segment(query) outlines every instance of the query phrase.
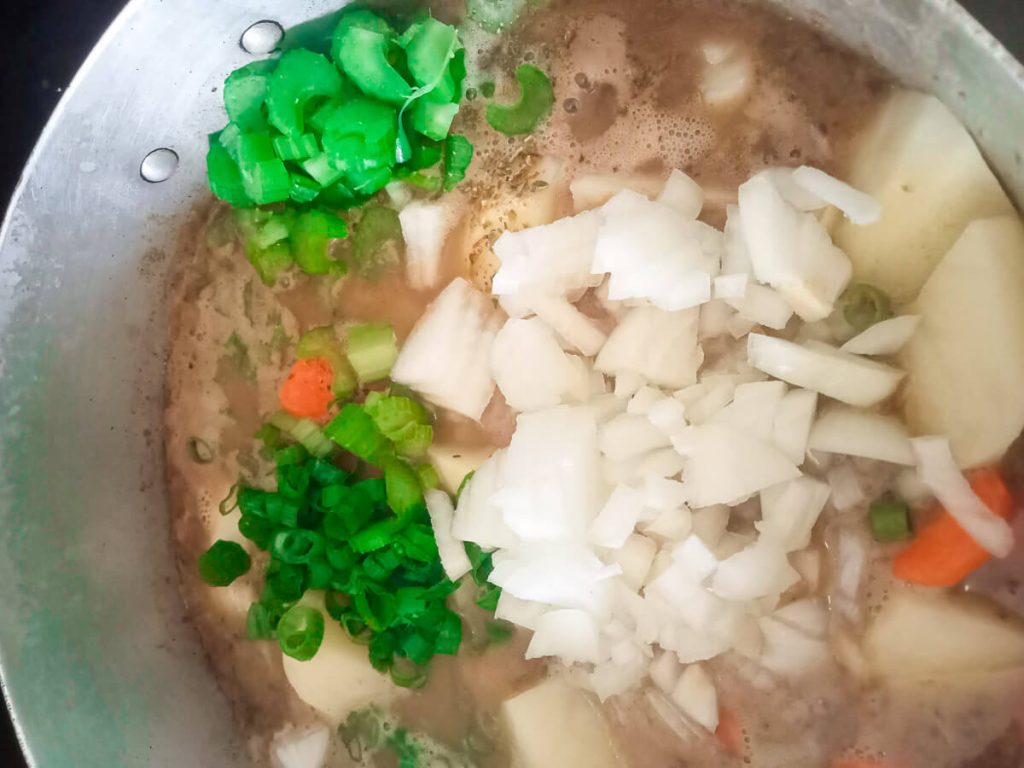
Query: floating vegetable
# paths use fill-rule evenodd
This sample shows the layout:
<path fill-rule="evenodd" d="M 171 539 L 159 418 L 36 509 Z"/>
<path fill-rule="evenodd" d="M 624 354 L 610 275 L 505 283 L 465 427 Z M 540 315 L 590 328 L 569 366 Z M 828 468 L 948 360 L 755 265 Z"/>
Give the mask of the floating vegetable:
<path fill-rule="evenodd" d="M 198 558 L 198 567 L 200 576 L 204 582 L 212 586 L 227 586 L 250 569 L 251 559 L 242 546 L 235 542 L 223 540 L 218 540 L 205 552 Z"/>
<path fill-rule="evenodd" d="M 487 122 L 496 130 L 508 135 L 514 135 L 530 133 L 550 115 L 554 99 L 554 91 L 550 80 L 545 73 L 534 65 L 524 64 L 517 68 L 515 75 L 520 87 L 520 96 L 518 101 L 511 105 L 489 104 L 486 111 Z"/>

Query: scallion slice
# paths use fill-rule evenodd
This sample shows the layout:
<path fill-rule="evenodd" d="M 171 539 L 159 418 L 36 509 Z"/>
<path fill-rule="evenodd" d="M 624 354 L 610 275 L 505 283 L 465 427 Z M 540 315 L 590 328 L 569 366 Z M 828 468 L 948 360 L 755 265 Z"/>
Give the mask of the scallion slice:
<path fill-rule="evenodd" d="M 312 606 L 296 605 L 287 610 L 278 623 L 276 635 L 281 648 L 286 655 L 301 661 L 307 661 L 315 655 L 323 640 L 325 625 L 323 615 Z"/>
<path fill-rule="evenodd" d="M 909 507 L 906 502 L 890 495 L 886 495 L 876 500 L 870 505 L 869 516 L 872 532 L 876 540 L 882 542 L 888 542 L 904 540 L 913 536 L 910 520 Z"/>

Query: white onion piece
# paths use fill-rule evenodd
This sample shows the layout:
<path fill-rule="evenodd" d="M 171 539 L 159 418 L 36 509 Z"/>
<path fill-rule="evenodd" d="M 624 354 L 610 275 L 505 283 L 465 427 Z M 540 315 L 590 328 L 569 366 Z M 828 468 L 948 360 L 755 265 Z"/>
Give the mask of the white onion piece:
<path fill-rule="evenodd" d="M 539 318 L 509 319 L 497 334 L 490 350 L 492 376 L 511 409 L 522 412 L 554 407 L 565 400 L 585 400 L 589 392 L 586 366 L 578 359 L 564 353 L 550 328 Z"/>
<path fill-rule="evenodd" d="M 495 618 L 507 621 L 531 630 L 535 628 L 538 618 L 552 608 L 542 603 L 527 601 L 516 597 L 506 591 L 501 591 L 495 611 Z"/>
<path fill-rule="evenodd" d="M 645 535 L 657 537 L 658 539 L 670 542 L 677 542 L 683 540 L 691 531 L 692 523 L 690 510 L 684 506 L 662 510 L 651 522 L 644 525 L 642 529 Z"/>
<path fill-rule="evenodd" d="M 697 221 L 688 221 L 667 205 L 650 201 L 635 193 L 624 190 L 601 209 L 605 219 L 598 233 L 592 270 L 597 275 L 609 274 L 608 293 L 610 299 L 647 299 L 662 310 L 673 311 L 698 306 L 711 298 L 711 278 L 718 272 L 723 246 L 720 233 Z"/>
<path fill-rule="evenodd" d="M 827 613 L 816 600 L 799 600 L 758 621 L 764 640 L 764 648 L 759 662 L 766 668 L 779 674 L 793 675 L 807 673 L 824 664 L 829 656 L 825 635 L 827 628 Z"/>
<path fill-rule="evenodd" d="M 526 300 L 532 311 L 568 344 L 585 356 L 591 357 L 597 354 L 608 338 L 592 320 L 563 298 L 549 295 L 535 295 Z"/>
<path fill-rule="evenodd" d="M 784 547 L 770 538 L 763 537 L 752 546 L 727 558 L 720 563 L 712 579 L 711 587 L 715 594 L 728 599 L 745 601 L 780 594 L 799 580 L 799 575 L 789 564 Z"/>
<path fill-rule="evenodd" d="M 809 322 L 827 317 L 832 312 L 835 302 L 850 280 L 852 269 L 849 258 L 833 245 L 826 230 L 812 214 L 798 211 L 785 201 L 768 176 L 757 175 L 739 187 L 739 201 L 744 238 L 758 282 L 769 284 L 779 292 L 802 319 Z"/>
<path fill-rule="evenodd" d="M 872 407 L 893 393 L 904 375 L 897 369 L 844 352 L 819 342 L 806 342 L 803 346 L 782 339 L 751 333 L 748 339 L 748 360 L 750 365 L 774 377 L 794 385 L 815 391 L 845 403 L 861 407 Z"/>
<path fill-rule="evenodd" d="M 653 404 L 647 413 L 647 417 L 653 425 L 667 435 L 672 435 L 687 425 L 685 414 L 685 406 L 676 399 L 666 397 Z"/>
<path fill-rule="evenodd" d="M 719 48 L 713 57 L 716 61 L 707 65 L 703 70 L 698 86 L 703 100 L 707 105 L 717 108 L 725 107 L 737 103 L 749 94 L 754 75 L 754 67 L 749 53 L 739 46 L 735 46 L 726 56 L 722 57 L 718 54 L 724 49 Z"/>
<path fill-rule="evenodd" d="M 667 399 L 665 395 L 659 390 L 652 387 L 646 386 L 640 388 L 629 401 L 626 410 L 627 414 L 644 416 L 648 415 L 652 407 L 661 400 Z"/>
<path fill-rule="evenodd" d="M 678 389 L 696 382 L 697 371 L 705 358 L 697 338 L 699 315 L 698 310 L 685 310 L 677 312 L 666 312 L 655 307 L 637 307 L 630 310 L 612 333 L 596 359 L 595 368 L 602 373 L 619 377 L 629 372 L 654 385 L 668 389 Z"/>
<path fill-rule="evenodd" d="M 323 768 L 326 758 L 330 735 L 329 728 L 321 726 L 312 731 L 297 735 L 293 732 L 275 741 L 274 749 L 277 760 L 282 768 Z"/>
<path fill-rule="evenodd" d="M 776 447 L 726 424 L 711 424 L 687 428 L 673 438 L 673 444 L 687 461 L 684 482 L 690 507 L 705 507 L 720 503 L 729 504 L 736 503 L 763 489 L 799 477 L 800 471 Z"/>
<path fill-rule="evenodd" d="M 727 220 L 723 231 L 724 251 L 722 267 L 722 274 L 728 275 L 739 274 L 753 274 L 753 267 L 744 237 L 741 212 L 737 205 L 727 205 Z"/>
<path fill-rule="evenodd" d="M 731 511 L 729 507 L 723 504 L 706 507 L 702 509 L 693 510 L 691 514 L 693 534 L 698 537 L 707 548 L 713 548 L 717 546 L 727 528 Z"/>
<path fill-rule="evenodd" d="M 866 501 L 866 495 L 856 471 L 850 464 L 844 463 L 829 470 L 826 479 L 831 490 L 831 503 L 838 511 L 845 511 L 856 507 Z"/>
<path fill-rule="evenodd" d="M 645 416 L 622 414 L 615 417 L 600 427 L 599 444 L 602 454 L 614 461 L 623 461 L 648 452 L 652 450 L 669 446 L 670 440 L 650 422 Z"/>
<path fill-rule="evenodd" d="M 506 452 L 504 449 L 498 451 L 480 466 L 466 484 L 459 497 L 451 532 L 456 539 L 473 542 L 484 548 L 509 547 L 518 543 L 519 539 L 511 529 L 505 524 L 501 509 L 494 503 L 493 498 L 498 488 L 499 476 Z"/>
<path fill-rule="evenodd" d="M 430 203 L 415 201 L 404 207 L 398 214 L 405 246 L 406 273 L 410 287 L 416 290 L 425 290 L 435 287 L 439 281 L 441 256 L 445 240 L 449 227 L 449 214 L 447 206 L 442 203 Z"/>
<path fill-rule="evenodd" d="M 723 335 L 729 332 L 729 321 L 735 316 L 735 312 L 723 299 L 713 299 L 701 306 L 698 327 L 698 340 L 712 339 Z"/>
<path fill-rule="evenodd" d="M 749 283 L 741 297 L 726 297 L 725 302 L 745 319 L 753 323 L 777 330 L 785 328 L 793 314 L 793 310 L 789 304 L 781 295 L 771 288 L 754 283 Z"/>
<path fill-rule="evenodd" d="M 786 202 L 800 211 L 811 212 L 820 210 L 828 205 L 826 201 L 797 183 L 794 179 L 795 169 L 786 167 L 767 168 L 760 173 L 768 176 Z"/>
<path fill-rule="evenodd" d="M 438 490 L 430 490 L 423 494 L 438 548 L 439 557 L 445 573 L 451 581 L 456 581 L 471 570 L 471 564 L 462 543 L 454 538 L 451 530 L 454 517 L 454 508 L 450 497 L 446 492 Z"/>
<path fill-rule="evenodd" d="M 598 285 L 601 281 L 590 271 L 598 231 L 602 220 L 598 212 L 585 212 L 572 217 L 562 218 L 553 223 L 502 234 L 495 243 L 493 249 L 501 264 L 492 280 L 492 292 L 496 295 L 520 294 L 536 292 L 563 295 L 568 292 Z"/>
<path fill-rule="evenodd" d="M 710 732 L 714 732 L 718 725 L 718 713 L 717 694 L 711 678 L 700 664 L 690 664 L 682 673 L 673 689 L 670 697 L 683 713 L 690 717 Z"/>
<path fill-rule="evenodd" d="M 638 651 L 633 657 L 626 661 L 613 660 L 596 664 L 594 669 L 589 676 L 589 681 L 592 688 L 602 702 L 633 689 L 643 680 L 646 670 L 646 658 Z"/>
<path fill-rule="evenodd" d="M 548 656 L 556 656 L 567 663 L 597 663 L 600 659 L 600 641 L 598 628 L 593 618 L 585 611 L 577 609 L 561 609 L 547 612 L 537 619 L 533 635 L 525 654 L 526 660 Z"/>
<path fill-rule="evenodd" d="M 833 177 L 818 169 L 803 165 L 792 173 L 792 180 L 799 186 L 837 208 L 854 224 L 864 226 L 878 222 L 882 214 L 881 204 L 874 198 Z"/>
<path fill-rule="evenodd" d="M 671 693 L 675 686 L 683 670 L 682 666 L 679 662 L 677 656 L 672 651 L 664 651 L 656 655 L 649 668 L 649 675 L 657 688 L 666 693 Z"/>
<path fill-rule="evenodd" d="M 720 275 L 714 278 L 713 283 L 713 294 L 715 298 L 724 299 L 742 299 L 746 294 L 750 280 L 749 274 L 745 273 L 733 274 Z"/>
<path fill-rule="evenodd" d="M 835 567 L 832 592 L 830 596 L 831 605 L 852 622 L 859 622 L 862 617 L 860 590 L 865 577 L 868 561 L 868 542 L 863 532 L 856 532 L 847 527 L 842 527 L 838 533 L 834 549 Z"/>
<path fill-rule="evenodd" d="M 982 547 L 997 557 L 1006 557 L 1013 547 L 1014 539 L 1013 532 L 1008 523 L 988 508 L 973 491 L 954 460 L 948 440 L 940 437 L 921 437 L 910 440 L 922 481 L 929 487 L 946 510 L 967 533 Z"/>
<path fill-rule="evenodd" d="M 635 533 L 628 536 L 624 544 L 609 555 L 609 562 L 618 565 L 622 570 L 621 578 L 625 585 L 634 590 L 639 590 L 645 582 L 657 551 L 657 543 L 645 536 Z"/>
<path fill-rule="evenodd" d="M 686 490 L 681 482 L 665 478 L 653 477 L 646 478 L 641 490 L 645 507 L 659 511 L 665 511 L 685 507 Z"/>
<path fill-rule="evenodd" d="M 622 547 L 633 532 L 640 516 L 644 509 L 644 494 L 638 490 L 627 485 L 619 484 L 615 488 L 590 527 L 589 536 L 590 542 L 597 546 L 615 549 Z"/>
<path fill-rule="evenodd" d="M 777 381 L 743 383 L 735 388 L 732 402 L 714 416 L 714 422 L 729 424 L 751 435 L 767 442 L 772 442 L 776 414 L 787 389 L 785 383 Z"/>
<path fill-rule="evenodd" d="M 600 480 L 596 422 L 591 411 L 584 407 L 561 407 L 521 414 L 517 419 L 517 426 L 500 466 L 497 487 L 490 500 L 499 509 L 508 528 L 525 541 L 583 541 L 604 499 Z"/>
<path fill-rule="evenodd" d="M 499 552 L 494 556 L 495 566 L 488 580 L 522 600 L 560 607 L 592 609 L 598 606 L 602 599 L 600 588 L 603 582 L 621 574 L 619 565 L 604 565 L 588 547 L 571 544 L 533 544 Z"/>
<path fill-rule="evenodd" d="M 627 400 L 631 397 L 645 385 L 644 379 L 640 374 L 630 370 L 625 369 L 615 375 L 614 393 L 616 397 Z"/>
<path fill-rule="evenodd" d="M 795 389 L 785 394 L 776 411 L 772 441 L 786 456 L 791 461 L 798 466 L 803 464 L 806 455 L 808 440 L 816 412 L 818 393 L 804 389 Z"/>
<path fill-rule="evenodd" d="M 856 354 L 869 355 L 888 355 L 897 353 L 913 336 L 920 320 L 920 316 L 912 315 L 903 315 L 878 322 L 845 343 L 839 348 L 843 351 Z"/>
<path fill-rule="evenodd" d="M 657 198 L 657 201 L 670 207 L 683 217 L 689 219 L 696 219 L 699 215 L 704 203 L 704 194 L 702 189 L 690 176 L 674 168 L 670 174 Z"/>
<path fill-rule="evenodd" d="M 811 532 L 829 497 L 830 489 L 828 485 L 812 478 L 805 476 L 761 491 L 761 521 L 754 523 L 763 540 L 775 541 L 787 553 L 807 547 L 810 542 Z"/>
<path fill-rule="evenodd" d="M 839 405 L 832 405 L 825 409 L 812 428 L 808 440 L 808 449 L 871 459 L 908 466 L 914 465 L 915 460 L 907 430 L 900 421 L 893 417 Z"/>
<path fill-rule="evenodd" d="M 475 289 L 463 278 L 455 278 L 427 308 L 404 343 L 391 372 L 392 379 L 411 388 L 433 404 L 453 411 L 478 421 L 493 395 L 494 385 L 490 369 L 490 350 L 500 322 L 489 299 Z"/>

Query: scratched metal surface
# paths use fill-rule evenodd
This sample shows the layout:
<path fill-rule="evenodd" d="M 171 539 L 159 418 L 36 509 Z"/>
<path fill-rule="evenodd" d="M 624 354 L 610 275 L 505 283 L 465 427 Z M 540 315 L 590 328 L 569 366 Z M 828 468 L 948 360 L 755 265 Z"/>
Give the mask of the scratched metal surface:
<path fill-rule="evenodd" d="M 287 26 L 330 10 L 325 0 L 133 0 L 109 30 L 66 93 L 36 148 L 0 234 L 0 605 L 0 660 L 5 690 L 31 765 L 49 768 L 108 766 L 239 766 L 246 763 L 240 737 L 211 676 L 179 599 L 166 519 L 160 433 L 163 362 L 166 346 L 164 294 L 169 246 L 182 214 L 203 191 L 204 135 L 221 124 L 219 87 L 226 73 L 249 58 L 236 44 L 241 31 L 258 18 L 275 18 Z M 1024 173 L 1015 136 L 1024 126 L 1024 75 L 1019 65 L 953 3 L 946 0 L 777 0 L 790 12 L 805 15 L 874 55 L 906 80 L 938 92 L 963 117 L 1018 200 L 1024 198 Z M 138 176 L 141 157 L 158 146 L 172 147 L 182 159 L 177 172 L 164 184 L 149 185 Z"/>

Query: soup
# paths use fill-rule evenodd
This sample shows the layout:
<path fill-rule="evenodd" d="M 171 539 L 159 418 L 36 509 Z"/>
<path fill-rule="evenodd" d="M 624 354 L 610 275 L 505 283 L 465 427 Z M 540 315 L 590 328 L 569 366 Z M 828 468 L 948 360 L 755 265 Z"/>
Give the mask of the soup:
<path fill-rule="evenodd" d="M 566 0 L 535 7 L 520 3 L 437 4 L 431 15 L 350 9 L 288 36 L 304 45 L 233 73 L 224 86 L 229 125 L 210 140 L 210 182 L 220 200 L 201 205 L 183 235 L 168 378 L 167 437 L 173 530 L 180 554 L 184 597 L 258 764 L 449 766 L 1020 766 L 1024 646 L 1013 516 L 1021 500 L 1021 471 L 1024 227 L 968 134 L 936 99 L 895 85 L 882 71 L 813 30 L 758 6 L 725 2 Z"/>

